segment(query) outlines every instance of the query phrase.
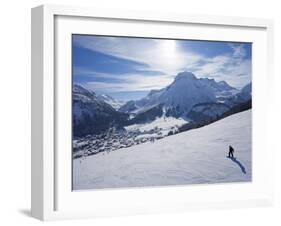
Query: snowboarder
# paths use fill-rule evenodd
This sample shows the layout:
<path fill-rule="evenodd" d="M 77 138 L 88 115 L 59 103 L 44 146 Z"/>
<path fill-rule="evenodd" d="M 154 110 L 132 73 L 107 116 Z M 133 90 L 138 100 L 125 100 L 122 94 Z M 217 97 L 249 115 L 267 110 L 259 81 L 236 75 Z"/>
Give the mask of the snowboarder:
<path fill-rule="evenodd" d="M 233 152 L 234 154 L 234 148 L 233 147 L 229 145 L 229 150 L 228 157 L 230 158 L 234 158 Z"/>

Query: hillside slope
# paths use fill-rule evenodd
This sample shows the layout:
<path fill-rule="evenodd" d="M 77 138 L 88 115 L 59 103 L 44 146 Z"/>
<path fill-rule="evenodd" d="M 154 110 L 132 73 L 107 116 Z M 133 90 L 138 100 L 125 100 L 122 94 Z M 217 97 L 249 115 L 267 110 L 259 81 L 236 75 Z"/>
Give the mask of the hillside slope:
<path fill-rule="evenodd" d="M 90 189 L 103 188 L 126 187 L 193 184 L 208 183 L 233 182 L 251 181 L 251 109 L 225 118 L 207 126 L 164 138 L 153 143 L 146 143 L 107 153 L 102 153 L 81 159 L 75 159 L 73 163 L 73 189 Z M 228 150 L 228 145 L 232 145 L 235 150 L 234 156 L 238 158 L 234 161 L 226 157 Z"/>
<path fill-rule="evenodd" d="M 110 128 L 114 127 L 118 127 L 122 128 L 122 125 L 127 121 L 128 115 L 117 111 L 109 104 L 104 101 L 97 96 L 95 92 L 89 90 L 78 84 L 74 84 L 73 89 L 73 135 L 76 137 L 80 137 L 85 136 L 91 134 L 99 134 L 106 131 Z"/>

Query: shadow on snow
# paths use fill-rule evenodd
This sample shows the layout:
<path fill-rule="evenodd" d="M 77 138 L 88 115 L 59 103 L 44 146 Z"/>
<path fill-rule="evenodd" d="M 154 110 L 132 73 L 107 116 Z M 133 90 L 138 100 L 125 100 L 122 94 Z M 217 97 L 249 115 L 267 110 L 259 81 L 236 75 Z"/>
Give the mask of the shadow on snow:
<path fill-rule="evenodd" d="M 246 174 L 246 172 L 245 168 L 241 163 L 241 162 L 236 159 L 237 158 L 227 156 L 227 158 L 229 158 L 230 159 L 238 165 L 243 173 Z"/>

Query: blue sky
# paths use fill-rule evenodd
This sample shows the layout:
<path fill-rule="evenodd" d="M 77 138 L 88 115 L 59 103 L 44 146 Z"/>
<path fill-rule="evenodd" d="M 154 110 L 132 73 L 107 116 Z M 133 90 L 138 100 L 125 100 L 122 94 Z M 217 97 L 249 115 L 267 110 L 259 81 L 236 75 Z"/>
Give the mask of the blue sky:
<path fill-rule="evenodd" d="M 87 35 L 73 35 L 72 50 L 73 48 L 73 82 L 81 84 L 99 94 L 105 93 L 122 100 L 138 99 L 144 97 L 151 89 L 160 89 L 170 84 L 178 72 L 185 71 L 193 72 L 197 78 L 205 77 L 213 78 L 217 81 L 225 81 L 234 87 L 241 88 L 251 81 L 252 44 L 248 43 L 216 42 L 206 41 L 178 40 L 116 37 Z"/>

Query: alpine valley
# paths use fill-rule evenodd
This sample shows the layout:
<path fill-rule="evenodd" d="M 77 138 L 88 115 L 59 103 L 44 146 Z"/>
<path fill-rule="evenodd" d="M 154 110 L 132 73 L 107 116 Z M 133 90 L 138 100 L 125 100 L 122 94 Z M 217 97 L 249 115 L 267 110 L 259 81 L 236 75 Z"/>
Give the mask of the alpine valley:
<path fill-rule="evenodd" d="M 79 84 L 73 84 L 73 157 L 76 158 L 84 157 L 102 152 L 108 152 L 148 142 L 154 142 L 160 139 L 183 132 L 205 126 L 226 117 L 252 108 L 252 104 L 251 83 L 239 90 L 231 86 L 225 81 L 217 81 L 207 78 L 197 78 L 193 73 L 184 71 L 177 74 L 171 84 L 164 88 L 157 90 L 152 90 L 144 98 L 137 100 L 132 100 L 124 103 L 106 94 L 98 95 L 92 90 L 86 88 Z"/>

